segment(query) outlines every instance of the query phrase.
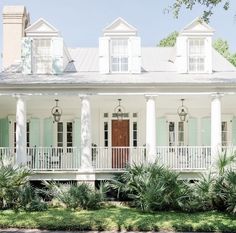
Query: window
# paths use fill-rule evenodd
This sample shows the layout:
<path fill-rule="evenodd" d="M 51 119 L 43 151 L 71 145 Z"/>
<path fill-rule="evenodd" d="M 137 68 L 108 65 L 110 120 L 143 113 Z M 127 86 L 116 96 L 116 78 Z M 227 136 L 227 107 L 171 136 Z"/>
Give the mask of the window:
<path fill-rule="evenodd" d="M 41 74 L 45 74 L 52 73 L 52 65 L 51 46 L 51 39 L 44 39 L 40 38 L 42 39 L 34 39 L 33 42 L 33 72 L 36 73 Z"/>
<path fill-rule="evenodd" d="M 108 122 L 104 122 L 104 146 L 107 147 L 108 147 Z"/>
<path fill-rule="evenodd" d="M 68 122 L 66 123 L 67 125 L 67 133 L 66 131 L 67 135 L 67 147 L 72 147 L 73 145 L 73 135 L 72 137 L 73 133 L 72 122 Z"/>
<path fill-rule="evenodd" d="M 27 122 L 26 131 L 26 135 L 27 145 L 26 143 L 27 147 L 30 147 L 30 124 L 31 123 Z M 16 122 L 14 122 L 14 148 L 16 148 Z"/>
<path fill-rule="evenodd" d="M 126 39 L 112 39 L 111 42 L 111 71 L 114 72 L 128 72 L 128 40 Z"/>
<path fill-rule="evenodd" d="M 63 123 L 62 122 L 58 122 L 57 125 L 57 146 L 59 147 L 63 147 Z"/>
<path fill-rule="evenodd" d="M 138 137 L 137 138 L 138 131 L 137 126 L 137 122 L 133 122 L 133 147 L 137 147 Z"/>
<path fill-rule="evenodd" d="M 169 146 L 183 146 L 185 143 L 185 127 L 184 122 L 178 121 L 173 121 L 169 122 Z"/>
<path fill-rule="evenodd" d="M 70 121 L 66 122 L 58 122 L 57 125 L 57 146 L 60 147 L 64 147 L 64 146 L 68 148 L 73 146 L 73 123 Z"/>
<path fill-rule="evenodd" d="M 227 134 L 228 132 L 227 127 L 227 123 L 228 122 L 224 121 L 221 123 L 222 131 L 222 146 L 227 146 Z"/>
<path fill-rule="evenodd" d="M 189 42 L 189 59 L 188 57 L 189 72 L 204 72 L 205 70 L 205 43 L 204 39 L 190 39 Z"/>

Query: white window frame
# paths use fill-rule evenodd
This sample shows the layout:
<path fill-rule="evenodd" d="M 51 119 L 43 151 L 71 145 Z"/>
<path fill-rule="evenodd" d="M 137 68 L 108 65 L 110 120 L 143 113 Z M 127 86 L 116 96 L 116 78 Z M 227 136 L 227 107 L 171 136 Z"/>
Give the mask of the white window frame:
<path fill-rule="evenodd" d="M 75 122 L 71 119 L 64 119 L 59 122 L 63 124 L 63 131 L 62 135 L 63 139 L 62 145 L 63 144 L 60 148 L 70 148 L 74 146 L 74 126 L 73 122 Z M 68 122 L 72 123 L 72 145 L 71 147 L 67 147 L 67 142 L 68 144 L 67 137 L 67 124 Z M 55 137 L 53 138 L 55 138 L 54 143 L 55 147 L 58 147 L 58 133 L 57 126 L 58 128 L 58 123 L 54 123 L 54 133 Z"/>
<path fill-rule="evenodd" d="M 168 146 L 170 146 L 169 143 L 170 143 L 170 139 L 169 124 L 170 122 L 174 122 L 175 126 L 174 125 L 175 129 L 174 134 L 175 140 L 175 144 L 171 146 L 187 146 L 188 144 L 188 123 L 187 121 L 183 122 L 184 126 L 184 132 L 183 130 L 184 136 L 184 138 L 183 145 L 180 145 L 179 142 L 179 122 L 181 122 L 178 116 L 169 115 L 165 118 L 167 118 L 167 124 L 168 140 Z"/>
<path fill-rule="evenodd" d="M 33 73 L 38 74 L 52 74 L 52 64 L 53 60 L 52 53 L 52 40 L 51 38 L 43 37 L 38 37 L 40 38 L 35 38 L 33 39 L 32 48 L 32 67 Z M 36 55 L 36 51 L 35 44 L 37 41 L 44 41 L 42 40 L 46 40 L 50 41 L 50 45 L 46 55 Z M 46 59 L 44 60 L 45 64 L 48 63 L 48 67 L 46 70 L 45 66 L 43 70 L 42 68 L 41 70 L 37 68 L 37 59 L 41 59 L 40 58 L 43 60 L 42 58 Z M 46 48 L 48 47 L 43 47 Z"/>
<path fill-rule="evenodd" d="M 129 73 L 129 42 L 128 38 L 112 38 L 110 41 L 110 69 L 111 73 Z M 118 71 L 114 71 L 113 68 L 113 60 L 112 62 L 113 56 L 113 45 L 114 41 L 122 41 L 122 40 L 127 42 L 127 54 L 120 54 L 119 53 L 118 57 L 120 60 L 118 64 L 119 68 Z M 122 56 L 125 57 L 127 55 L 127 70 L 121 70 L 122 64 L 121 60 Z"/>
<path fill-rule="evenodd" d="M 189 38 L 188 41 L 187 45 L 188 51 L 187 49 L 188 53 L 187 59 L 188 71 L 190 73 L 206 73 L 206 39 L 201 37 L 195 37 L 193 38 Z M 205 59 L 204 60 L 204 64 L 203 62 L 204 68 L 203 70 L 190 70 L 190 57 L 201 58 Z M 193 41 L 197 41 L 195 40 L 202 41 L 203 41 L 203 54 L 199 53 L 200 54 L 195 53 L 197 54 L 190 54 L 190 42 Z M 195 64 L 198 65 L 198 63 Z"/>

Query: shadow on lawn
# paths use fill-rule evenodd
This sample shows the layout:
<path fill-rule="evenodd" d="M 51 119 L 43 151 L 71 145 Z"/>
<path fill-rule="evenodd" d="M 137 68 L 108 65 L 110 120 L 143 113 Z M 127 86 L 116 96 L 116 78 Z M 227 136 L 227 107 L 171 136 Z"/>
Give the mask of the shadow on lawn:
<path fill-rule="evenodd" d="M 0 227 L 10 227 L 35 228 L 53 230 L 77 230 L 81 231 L 90 230 L 95 230 L 99 231 L 108 230 L 116 230 L 120 231 L 122 230 L 133 231 L 137 230 L 142 231 L 174 230 L 179 231 L 221 231 L 236 232 L 236 218 L 234 221 L 234 217 L 219 213 L 210 212 L 200 213 L 187 213 L 169 212 L 143 213 L 137 210 L 123 207 L 119 208 L 107 208 L 94 211 L 76 211 L 61 209 L 50 209 L 49 211 L 41 212 L 30 212 L 32 213 L 21 212 L 13 214 L 13 212 L 1 212 L 0 217 Z"/>

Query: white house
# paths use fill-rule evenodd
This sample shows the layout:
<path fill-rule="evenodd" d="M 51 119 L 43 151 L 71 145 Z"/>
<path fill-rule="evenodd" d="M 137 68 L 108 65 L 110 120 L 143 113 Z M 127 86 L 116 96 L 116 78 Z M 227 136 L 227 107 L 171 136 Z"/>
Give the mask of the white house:
<path fill-rule="evenodd" d="M 183 177 L 190 178 L 209 169 L 222 149 L 231 148 L 236 144 L 236 68 L 212 48 L 213 29 L 198 18 L 193 21 L 180 32 L 175 47 L 141 47 L 141 39 L 136 28 L 120 17 L 102 30 L 98 48 L 68 48 L 58 30 L 42 18 L 31 24 L 25 6 L 4 6 L 3 11 L 3 71 L 0 75 L 0 156 L 11 158 L 15 163 L 26 164 L 35 171 L 32 180 L 46 179 L 90 181 L 109 179 L 113 173 L 122 172 L 126 164 L 151 162 L 156 161 L 180 172 Z"/>

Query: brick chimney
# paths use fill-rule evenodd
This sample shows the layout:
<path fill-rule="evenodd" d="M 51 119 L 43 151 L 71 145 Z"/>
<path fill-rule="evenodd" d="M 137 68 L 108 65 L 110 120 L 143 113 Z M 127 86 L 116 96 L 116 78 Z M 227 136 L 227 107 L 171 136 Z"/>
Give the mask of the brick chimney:
<path fill-rule="evenodd" d="M 3 56 L 2 60 L 3 66 L 3 70 L 5 70 L 13 64 L 19 62 L 21 59 L 21 42 L 22 36 L 23 38 L 25 34 L 24 32 L 25 28 L 29 25 L 29 15 L 28 15 L 25 7 L 23 6 L 5 6 L 3 9 Z"/>

